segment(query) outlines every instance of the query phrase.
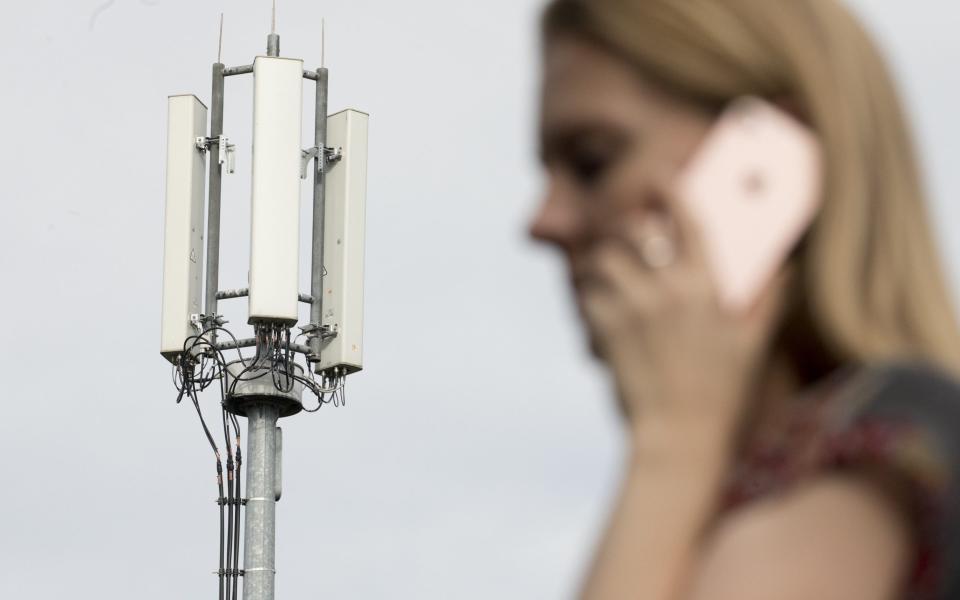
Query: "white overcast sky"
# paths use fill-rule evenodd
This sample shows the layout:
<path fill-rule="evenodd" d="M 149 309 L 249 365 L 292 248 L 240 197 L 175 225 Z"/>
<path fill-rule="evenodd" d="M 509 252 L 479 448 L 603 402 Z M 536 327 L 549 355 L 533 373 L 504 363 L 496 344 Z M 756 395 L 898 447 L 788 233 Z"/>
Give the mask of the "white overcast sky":
<path fill-rule="evenodd" d="M 616 485 L 622 440 L 602 372 L 588 360 L 557 257 L 530 244 L 523 234 L 540 186 L 533 152 L 537 71 L 535 24 L 541 0 L 358 0 L 335 2 L 281 0 L 279 21 L 283 55 L 301 57 L 313 68 L 320 60 L 320 18 L 327 17 L 326 65 L 331 71 L 331 112 L 351 106 L 371 113 L 367 228 L 365 370 L 348 382 L 348 406 L 285 420 L 284 496 L 278 507 L 278 598 L 553 599 L 572 596 Z M 0 226 L 2 416 L 0 420 L 0 598 L 94 598 L 109 600 L 212 597 L 216 593 L 217 525 L 212 457 L 190 406 L 176 403 L 168 365 L 158 355 L 166 96 L 191 92 L 208 101 L 219 11 L 225 11 L 224 63 L 240 66 L 262 51 L 269 25 L 269 0 L 34 0 L 5 3 L 0 116 L 3 211 Z M 959 4 L 946 0 L 860 0 L 855 2 L 892 57 L 922 144 L 938 228 L 954 282 L 960 282 L 960 168 Z M 228 82 L 225 132 L 238 146 L 237 172 L 225 182 L 222 288 L 242 287 L 246 273 L 251 109 L 249 77 Z M 244 302 L 234 300 L 224 310 L 241 332 Z"/>

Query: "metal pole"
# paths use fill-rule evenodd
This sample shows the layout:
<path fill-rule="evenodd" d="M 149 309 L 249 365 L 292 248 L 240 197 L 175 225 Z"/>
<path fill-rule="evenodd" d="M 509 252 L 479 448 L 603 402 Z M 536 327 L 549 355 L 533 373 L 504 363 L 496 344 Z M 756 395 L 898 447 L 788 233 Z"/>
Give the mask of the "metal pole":
<path fill-rule="evenodd" d="M 249 348 L 257 346 L 257 340 L 253 338 L 234 340 L 217 343 L 215 347 L 218 350 L 228 350 L 240 348 Z M 281 348 L 288 348 L 292 351 L 304 354 L 309 355 L 311 351 L 309 347 L 305 345 L 292 343 L 282 342 L 280 345 Z"/>
<path fill-rule="evenodd" d="M 243 600 L 274 600 L 275 558 L 276 448 L 276 426 L 279 412 L 275 404 L 259 403 L 247 409 L 248 428 L 247 435 L 247 497 L 245 514 Z"/>
<path fill-rule="evenodd" d="M 280 40 L 279 35 L 275 33 L 268 34 L 267 55 L 271 57 L 279 57 L 279 48 Z"/>
<path fill-rule="evenodd" d="M 237 67 L 232 67 L 224 69 L 224 76 L 228 77 L 236 75 L 247 74 L 253 73 L 253 64 L 249 65 L 245 65 Z"/>
<path fill-rule="evenodd" d="M 326 151 L 328 96 L 328 70 L 322 67 L 317 69 L 315 117 L 315 145 L 318 149 L 315 164 L 313 198 L 312 264 L 311 273 L 311 294 L 312 298 L 310 324 L 319 328 L 322 321 L 324 228 Z M 319 360 L 321 343 L 320 330 L 315 330 L 309 341 L 309 346 L 316 363 L 315 370 L 319 372 L 320 364 Z"/>
<path fill-rule="evenodd" d="M 215 326 L 217 314 L 217 295 L 219 283 L 219 262 L 222 166 L 219 159 L 219 144 L 214 142 L 209 145 L 210 162 L 207 231 L 207 256 L 206 265 L 205 316 L 209 319 L 208 326 Z M 223 134 L 224 83 L 224 65 L 218 62 L 213 65 L 212 72 L 211 122 L 210 137 L 215 139 Z M 210 332 L 211 344 L 216 342 L 216 332 Z"/>

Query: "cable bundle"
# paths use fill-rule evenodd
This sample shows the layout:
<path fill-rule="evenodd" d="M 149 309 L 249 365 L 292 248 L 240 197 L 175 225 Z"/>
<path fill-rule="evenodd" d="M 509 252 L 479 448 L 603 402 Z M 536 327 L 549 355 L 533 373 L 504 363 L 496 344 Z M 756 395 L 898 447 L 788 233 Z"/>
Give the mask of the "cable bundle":
<path fill-rule="evenodd" d="M 290 393 L 297 381 L 317 397 L 318 403 L 314 409 L 302 408 L 307 412 L 317 412 L 323 404 L 345 405 L 345 371 L 341 374 L 335 369 L 333 375 L 322 374 L 318 382 L 310 368 L 304 369 L 296 363 L 288 329 L 275 325 L 259 325 L 255 327 L 256 355 L 246 359 L 240 351 L 238 342 L 231 332 L 219 326 L 209 328 L 202 334 L 188 337 L 174 367 L 174 383 L 178 391 L 177 404 L 187 395 L 195 408 L 208 443 L 215 454 L 220 515 L 219 538 L 219 600 L 236 600 L 242 572 L 239 567 L 241 507 L 244 503 L 241 493 L 241 469 L 242 463 L 240 427 L 236 415 L 227 410 L 228 399 L 234 396 L 239 382 L 259 379 L 269 372 L 274 388 L 283 393 Z M 221 412 L 226 458 L 226 481 L 224 481 L 224 465 L 221 453 L 201 411 L 198 394 L 219 381 Z M 208 335 L 216 331 L 224 332 L 232 339 L 243 368 L 236 375 L 228 374 L 226 357 Z M 298 369 L 309 373 L 309 377 L 297 373 Z M 234 445 L 231 449 L 231 428 Z"/>
<path fill-rule="evenodd" d="M 239 561 L 241 508 L 242 503 L 240 470 L 242 465 L 241 438 L 239 423 L 235 415 L 226 410 L 226 394 L 224 371 L 226 362 L 221 352 L 202 336 L 195 336 L 188 339 L 175 367 L 175 384 L 179 391 L 178 404 L 186 394 L 193 404 L 208 442 L 216 458 L 219 516 L 219 566 L 217 572 L 219 580 L 219 600 L 236 600 L 240 574 Z M 203 391 L 216 381 L 220 381 L 221 401 L 221 417 L 225 443 L 227 479 L 225 483 L 222 455 L 208 426 L 199 405 L 198 392 Z M 233 430 L 234 447 L 231 448 L 231 426 Z"/>

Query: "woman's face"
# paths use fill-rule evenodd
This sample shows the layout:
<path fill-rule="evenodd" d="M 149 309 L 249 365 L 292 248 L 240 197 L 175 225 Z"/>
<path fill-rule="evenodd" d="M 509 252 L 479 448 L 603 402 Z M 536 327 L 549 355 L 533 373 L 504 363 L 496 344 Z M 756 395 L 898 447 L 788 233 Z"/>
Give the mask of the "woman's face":
<path fill-rule="evenodd" d="M 676 178 L 710 128 L 711 118 L 705 113 L 671 98 L 643 81 L 633 67 L 592 44 L 570 37 L 557 37 L 550 41 L 545 53 L 540 132 L 541 156 L 547 175 L 546 191 L 530 229 L 533 237 L 557 246 L 565 255 L 579 305 L 581 284 L 589 269 L 588 256 L 594 245 L 612 232 L 628 216 L 641 219 L 669 220 L 671 208 L 658 190 Z"/>

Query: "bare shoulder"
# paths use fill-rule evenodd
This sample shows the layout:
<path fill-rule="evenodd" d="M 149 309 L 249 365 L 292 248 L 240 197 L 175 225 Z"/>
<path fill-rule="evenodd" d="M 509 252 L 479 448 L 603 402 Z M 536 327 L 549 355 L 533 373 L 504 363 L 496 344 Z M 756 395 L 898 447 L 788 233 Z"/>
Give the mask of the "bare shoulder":
<path fill-rule="evenodd" d="M 846 474 L 825 474 L 778 496 L 751 503 L 726 516 L 710 534 L 694 577 L 693 600 L 785 600 L 817 598 L 821 600 L 891 600 L 899 596 L 909 567 L 911 542 L 909 526 L 898 508 L 869 477 Z"/>

